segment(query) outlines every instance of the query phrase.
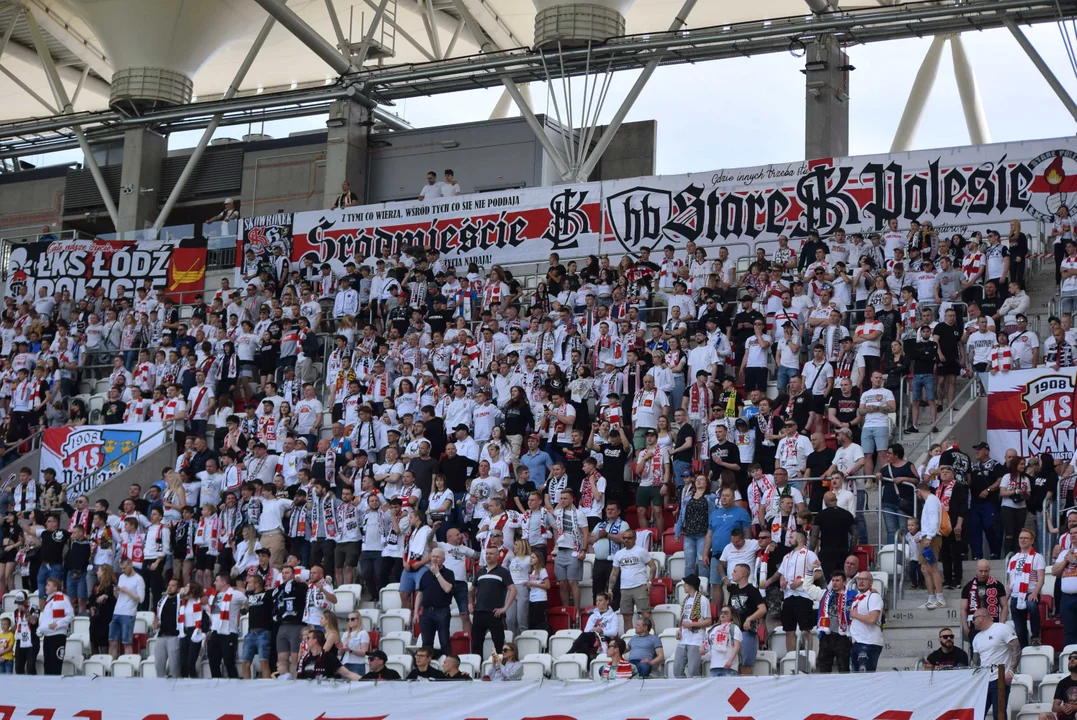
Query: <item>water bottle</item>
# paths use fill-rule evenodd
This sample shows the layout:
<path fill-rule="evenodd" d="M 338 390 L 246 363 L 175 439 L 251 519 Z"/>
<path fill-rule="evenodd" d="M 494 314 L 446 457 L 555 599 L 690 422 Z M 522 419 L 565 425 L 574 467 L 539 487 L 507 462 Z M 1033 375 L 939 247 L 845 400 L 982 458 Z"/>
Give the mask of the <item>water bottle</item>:
<path fill-rule="evenodd" d="M 861 649 L 858 655 L 857 662 L 858 660 L 858 673 L 866 673 L 867 671 L 866 667 L 868 660 L 868 655 L 866 649 Z"/>

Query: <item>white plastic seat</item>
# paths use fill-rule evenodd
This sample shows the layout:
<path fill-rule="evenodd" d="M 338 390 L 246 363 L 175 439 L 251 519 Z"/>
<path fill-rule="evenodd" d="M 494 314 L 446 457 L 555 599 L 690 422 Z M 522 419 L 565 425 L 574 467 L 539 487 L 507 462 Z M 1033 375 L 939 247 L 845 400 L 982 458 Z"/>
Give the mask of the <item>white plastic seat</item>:
<path fill-rule="evenodd" d="M 20 591 L 11 591 L 3 595 L 2 604 L 2 609 L 4 613 L 13 613 L 16 607 L 16 593 Z"/>
<path fill-rule="evenodd" d="M 337 599 L 334 605 L 334 614 L 339 618 L 344 618 L 356 608 L 357 596 L 350 590 L 343 590 L 338 588 L 333 591 Z"/>
<path fill-rule="evenodd" d="M 478 654 L 466 654 L 460 656 L 461 666 L 461 671 L 466 672 L 476 679 L 478 679 L 478 673 L 480 672 L 482 664 L 482 660 Z"/>
<path fill-rule="evenodd" d="M 83 671 L 84 659 L 80 653 L 76 655 L 65 656 L 63 663 L 62 675 L 67 676 L 73 676 L 82 675 Z"/>
<path fill-rule="evenodd" d="M 89 661 L 97 662 L 104 666 L 106 672 L 110 670 L 113 660 L 111 656 L 107 654 L 93 654 L 89 659 Z"/>
<path fill-rule="evenodd" d="M 896 571 L 896 562 L 897 558 L 895 546 L 892 544 L 881 546 L 877 556 L 877 561 L 880 571 L 887 573 L 890 575 L 894 575 Z"/>
<path fill-rule="evenodd" d="M 112 676 L 115 678 L 132 678 L 138 675 L 139 666 L 129 661 L 118 659 L 112 664 Z"/>
<path fill-rule="evenodd" d="M 80 668 L 84 655 L 85 648 L 82 637 L 69 636 L 66 641 L 64 658 L 71 658 L 78 657 L 80 662 Z"/>
<path fill-rule="evenodd" d="M 157 678 L 156 672 L 155 661 L 152 659 L 145 659 L 140 664 L 140 676 L 144 678 Z"/>
<path fill-rule="evenodd" d="M 1058 684 L 1061 679 L 1068 676 L 1068 673 L 1054 673 L 1046 675 L 1040 682 L 1038 690 L 1038 701 L 1042 703 L 1049 703 L 1053 701 L 1055 690 Z"/>
<path fill-rule="evenodd" d="M 524 657 L 528 655 L 537 654 L 542 652 L 542 646 L 541 641 L 537 638 L 520 636 L 515 641 L 521 657 Z"/>
<path fill-rule="evenodd" d="M 1019 673 L 1030 675 L 1034 683 L 1038 683 L 1051 672 L 1054 664 L 1054 649 L 1048 646 L 1029 646 L 1022 649 L 1019 665 Z"/>
<path fill-rule="evenodd" d="M 391 583 L 380 590 L 379 598 L 379 606 L 382 611 L 387 611 L 393 609 L 402 609 L 399 593 L 400 583 Z"/>
<path fill-rule="evenodd" d="M 767 648 L 770 650 L 782 655 L 786 652 L 785 647 L 785 642 L 784 637 L 785 633 L 784 629 L 779 626 L 770 631 L 767 637 Z"/>
<path fill-rule="evenodd" d="M 379 638 L 378 648 L 388 655 L 399 655 L 406 654 L 408 645 L 412 642 L 412 634 L 408 631 L 390 631 Z"/>
<path fill-rule="evenodd" d="M 593 566 L 595 559 L 594 553 L 587 553 L 583 562 L 583 570 L 581 582 L 591 582 L 593 578 Z"/>
<path fill-rule="evenodd" d="M 71 631 L 72 635 L 84 635 L 89 638 L 90 630 L 90 618 L 86 616 L 75 616 L 71 626 Z M 87 646 L 90 644 L 86 642 Z"/>
<path fill-rule="evenodd" d="M 524 655 L 521 662 L 524 669 L 523 680 L 541 680 L 550 674 L 552 666 L 552 659 L 548 654 L 540 653 L 531 653 L 533 654 Z"/>
<path fill-rule="evenodd" d="M 357 607 L 362 595 L 362 586 L 358 583 L 347 583 L 336 586 L 334 593 L 339 596 L 339 591 L 346 591 L 351 593 L 355 598 L 356 605 Z"/>
<path fill-rule="evenodd" d="M 1015 720 L 1038 720 L 1041 714 L 1052 712 L 1052 704 L 1048 703 L 1032 703 L 1026 704 L 1020 708 L 1016 715 Z"/>
<path fill-rule="evenodd" d="M 111 665 L 111 661 L 108 666 L 99 660 L 91 659 L 83 662 L 83 675 L 89 677 L 105 677 L 108 673 L 108 669 Z"/>
<path fill-rule="evenodd" d="M 655 561 L 656 565 L 656 576 L 667 576 L 666 567 L 667 557 L 665 553 L 660 551 L 650 551 L 651 559 Z"/>
<path fill-rule="evenodd" d="M 781 660 L 779 671 L 779 675 L 792 675 L 795 671 L 798 658 L 797 651 L 795 650 L 786 654 Z M 816 663 L 816 651 L 809 651 L 807 654 L 807 662 L 809 667 L 814 668 Z M 800 653 L 800 660 L 803 661 L 803 650 Z"/>
<path fill-rule="evenodd" d="M 1071 645 L 1066 645 L 1059 654 L 1057 665 L 1057 671 L 1061 673 L 1067 671 L 1068 656 L 1077 651 L 1077 645 Z"/>
<path fill-rule="evenodd" d="M 395 654 L 388 656 L 387 666 L 396 670 L 402 677 L 406 677 L 411 670 L 413 665 L 413 657 L 409 654 Z"/>
<path fill-rule="evenodd" d="M 495 650 L 492 635 L 488 632 L 484 639 L 483 648 L 483 657 L 488 659 Z M 511 631 L 507 630 L 505 632 L 505 642 L 513 642 L 514 639 Z M 502 648 L 497 646 L 496 650 L 500 654 Z"/>
<path fill-rule="evenodd" d="M 549 638 L 549 631 L 534 629 L 536 630 L 525 630 L 521 631 L 517 639 L 517 642 L 524 638 L 535 638 L 540 642 L 541 648 L 540 652 L 545 652 Z M 523 654 L 521 650 L 521 656 Z"/>
<path fill-rule="evenodd" d="M 385 611 L 379 618 L 379 631 L 384 634 L 396 631 L 403 631 L 410 627 L 411 623 L 411 610 L 397 608 Z"/>
<path fill-rule="evenodd" d="M 652 611 L 652 620 L 655 632 L 660 635 L 665 630 L 672 628 L 676 628 L 679 624 L 681 612 L 681 606 L 677 604 L 668 603 L 656 606 Z"/>
<path fill-rule="evenodd" d="M 886 597 L 889 584 L 889 577 L 887 573 L 879 571 L 871 571 L 872 579 L 873 577 L 872 589 L 879 593 L 882 597 Z"/>
<path fill-rule="evenodd" d="M 1007 695 L 1007 703 L 1010 716 L 1015 714 L 1026 704 L 1032 699 L 1033 691 L 1033 684 L 1030 676 L 1018 674 L 1013 677 L 1010 688 Z"/>
<path fill-rule="evenodd" d="M 679 643 L 676 636 L 677 627 L 672 627 L 657 634 L 662 645 L 665 657 L 668 661 L 675 656 L 676 649 Z"/>
<path fill-rule="evenodd" d="M 582 633 L 579 629 L 558 630 L 549 640 L 549 653 L 554 660 L 568 653 L 577 637 Z"/>
<path fill-rule="evenodd" d="M 683 551 L 677 551 L 670 556 L 667 560 L 668 575 L 675 583 L 679 583 L 683 578 L 685 574 L 685 556 Z"/>
<path fill-rule="evenodd" d="M 608 666 L 610 659 L 608 655 L 604 654 L 598 654 L 595 659 L 591 661 L 589 671 L 590 678 L 593 680 L 598 680 L 602 679 L 601 672 L 603 667 Z"/>
<path fill-rule="evenodd" d="M 562 656 L 554 658 L 552 669 L 552 677 L 565 680 L 574 679 L 579 679 L 585 677 L 587 672 L 587 655 L 580 653 L 563 654 Z"/>
<path fill-rule="evenodd" d="M 379 621 L 381 613 L 379 609 L 364 609 L 357 610 L 362 622 L 363 629 L 369 632 L 375 630 L 379 627 Z"/>
<path fill-rule="evenodd" d="M 757 650 L 755 665 L 753 667 L 753 675 L 760 676 L 771 676 L 776 674 L 778 663 L 776 652 L 769 650 Z"/>
<path fill-rule="evenodd" d="M 155 657 L 155 646 L 158 641 L 158 637 L 150 637 L 147 641 L 146 653 L 146 657 L 151 658 Z M 247 616 L 243 616 L 243 620 L 246 620 Z"/>

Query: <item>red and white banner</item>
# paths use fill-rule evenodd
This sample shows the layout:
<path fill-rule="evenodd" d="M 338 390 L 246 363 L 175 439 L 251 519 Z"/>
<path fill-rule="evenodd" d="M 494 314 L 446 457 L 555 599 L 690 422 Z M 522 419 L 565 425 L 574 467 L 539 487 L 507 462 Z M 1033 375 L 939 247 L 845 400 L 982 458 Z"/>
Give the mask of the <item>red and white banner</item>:
<path fill-rule="evenodd" d="M 95 720 L 461 720 L 775 720 L 983 720 L 987 686 L 994 673 L 985 671 L 901 672 L 680 680 L 654 679 L 644 681 L 472 683 L 412 682 L 353 683 L 259 682 L 200 680 L 53 678 L 25 677 L 5 683 L 0 705 L 0 719 Z"/>
<path fill-rule="evenodd" d="M 988 413 L 986 428 L 986 440 L 991 447 L 991 455 L 1002 462 L 1006 449 L 1016 449 L 1019 457 L 1028 457 L 1050 451 L 1056 458 L 1069 459 L 1077 447 L 1077 428 L 1075 424 L 1075 402 L 1077 398 L 1077 368 L 1063 368 L 1057 371 L 1047 366 L 992 375 L 989 382 Z"/>

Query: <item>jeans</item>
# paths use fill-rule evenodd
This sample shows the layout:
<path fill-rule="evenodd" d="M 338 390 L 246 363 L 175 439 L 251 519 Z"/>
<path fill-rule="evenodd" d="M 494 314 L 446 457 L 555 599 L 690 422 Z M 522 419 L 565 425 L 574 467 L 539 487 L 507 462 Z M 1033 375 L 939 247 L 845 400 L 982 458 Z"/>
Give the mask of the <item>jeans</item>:
<path fill-rule="evenodd" d="M 304 537 L 293 537 L 289 538 L 290 546 L 290 553 L 295 555 L 299 558 L 301 567 L 310 567 L 310 540 Z"/>
<path fill-rule="evenodd" d="M 1063 621 L 1064 633 L 1064 643 L 1068 645 L 1077 643 L 1077 594 L 1061 593 L 1061 602 L 1060 615 Z"/>
<path fill-rule="evenodd" d="M 970 511 L 970 530 L 973 559 L 983 559 L 983 536 L 986 534 L 991 557 L 999 557 L 1001 553 L 1001 546 L 1000 539 L 995 527 L 996 507 L 992 502 L 973 502 Z"/>
<path fill-rule="evenodd" d="M 993 716 L 998 703 L 998 681 L 996 679 L 990 681 L 988 686 L 985 713 L 984 717 L 989 718 Z"/>
<path fill-rule="evenodd" d="M 738 671 L 734 669 L 730 668 L 710 668 L 710 677 L 721 677 L 734 676 L 738 675 Z"/>
<path fill-rule="evenodd" d="M 1022 609 L 1017 608 L 1017 598 L 1010 598 L 1010 615 L 1014 623 L 1014 629 L 1021 648 L 1026 647 L 1029 643 L 1029 623 L 1031 627 L 1031 636 L 1036 638 L 1040 637 L 1040 616 L 1038 600 L 1034 602 L 1026 599 L 1026 608 Z"/>
<path fill-rule="evenodd" d="M 675 374 L 673 387 L 669 394 L 670 407 L 675 409 L 680 408 L 683 398 L 685 390 L 685 377 L 681 374 Z"/>
<path fill-rule="evenodd" d="M 882 503 L 883 519 L 885 524 L 886 544 L 893 544 L 897 533 L 905 523 L 905 516 L 902 514 L 899 506 L 891 503 Z"/>
<path fill-rule="evenodd" d="M 879 657 L 882 651 L 882 646 L 853 642 L 850 656 L 850 667 L 852 672 L 875 672 L 877 667 Z"/>
<path fill-rule="evenodd" d="M 691 470 L 692 466 L 691 462 L 676 460 L 672 460 L 672 474 L 674 482 L 678 491 L 684 486 L 686 477 L 691 475 Z"/>
<path fill-rule="evenodd" d="M 646 678 L 650 676 L 652 671 L 652 667 L 650 664 L 637 660 L 631 660 L 629 661 L 637 670 L 640 678 Z M 0 669 L 0 674 L 2 674 L 2 669 Z"/>
<path fill-rule="evenodd" d="M 14 660 L 8 660 L 6 661 L 0 661 L 0 675 L 9 675 L 14 674 Z M 643 676 L 642 671 L 639 675 Z"/>
<path fill-rule="evenodd" d="M 55 578 L 61 582 L 61 588 L 63 585 L 63 572 L 61 564 L 42 564 L 38 570 L 37 575 L 37 589 L 39 597 L 42 601 L 46 598 L 46 584 L 49 578 Z"/>
<path fill-rule="evenodd" d="M 705 544 L 706 535 L 693 535 L 683 534 L 683 540 L 685 563 L 685 575 L 694 573 L 702 577 L 706 577 L 709 571 L 703 566 L 703 560 L 708 550 Z M 715 559 L 711 562 L 717 562 Z"/>
<path fill-rule="evenodd" d="M 780 392 L 784 392 L 788 386 L 790 379 L 794 376 L 799 374 L 800 370 L 797 368 L 787 367 L 780 364 L 777 368 L 777 386 Z"/>
<path fill-rule="evenodd" d="M 424 607 L 420 616 L 420 629 L 423 645 L 429 647 L 433 647 L 434 636 L 436 632 L 443 653 L 451 651 L 450 638 L 450 629 L 451 609 L 447 606 L 440 608 Z"/>

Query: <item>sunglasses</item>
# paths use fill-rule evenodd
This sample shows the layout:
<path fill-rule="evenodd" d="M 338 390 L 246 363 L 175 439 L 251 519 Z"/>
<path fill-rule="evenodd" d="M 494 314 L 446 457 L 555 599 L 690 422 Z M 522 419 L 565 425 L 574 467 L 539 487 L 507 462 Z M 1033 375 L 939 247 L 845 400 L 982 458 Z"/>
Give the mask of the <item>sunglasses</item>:
<path fill-rule="evenodd" d="M 941 635 L 939 636 L 941 640 L 953 640 L 955 636 L 952 634 L 948 634 L 950 635 Z"/>
<path fill-rule="evenodd" d="M 503 647 L 502 650 L 503 654 L 505 652 L 510 652 L 512 649 L 509 647 Z"/>

